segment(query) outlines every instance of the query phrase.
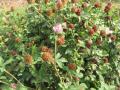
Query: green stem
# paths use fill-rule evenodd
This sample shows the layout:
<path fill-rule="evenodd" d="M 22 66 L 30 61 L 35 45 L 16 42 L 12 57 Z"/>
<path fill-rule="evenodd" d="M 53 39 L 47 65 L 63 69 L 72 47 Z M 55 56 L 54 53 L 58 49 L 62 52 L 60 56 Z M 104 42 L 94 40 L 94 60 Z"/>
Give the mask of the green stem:
<path fill-rule="evenodd" d="M 55 61 L 56 59 L 57 48 L 57 45 L 56 40 L 57 42 L 57 38 L 54 32 L 55 40 Z"/>
<path fill-rule="evenodd" d="M 57 48 L 57 37 L 55 33 L 54 32 L 55 40 L 55 57 L 54 55 L 55 59 L 56 60 Z M 61 78 L 58 70 L 57 67 L 56 63 L 55 62 L 54 67 L 57 75 L 60 79 L 61 84 L 62 82 L 62 78 Z"/>

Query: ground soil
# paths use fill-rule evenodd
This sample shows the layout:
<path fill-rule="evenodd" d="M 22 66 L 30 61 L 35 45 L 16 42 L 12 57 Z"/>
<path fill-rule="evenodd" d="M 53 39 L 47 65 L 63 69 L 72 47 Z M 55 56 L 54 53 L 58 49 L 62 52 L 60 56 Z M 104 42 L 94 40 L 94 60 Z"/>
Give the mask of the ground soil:
<path fill-rule="evenodd" d="M 0 0 L 0 8 L 4 8 L 4 9 L 8 10 L 12 7 L 16 8 L 21 7 L 27 4 L 27 0 Z"/>

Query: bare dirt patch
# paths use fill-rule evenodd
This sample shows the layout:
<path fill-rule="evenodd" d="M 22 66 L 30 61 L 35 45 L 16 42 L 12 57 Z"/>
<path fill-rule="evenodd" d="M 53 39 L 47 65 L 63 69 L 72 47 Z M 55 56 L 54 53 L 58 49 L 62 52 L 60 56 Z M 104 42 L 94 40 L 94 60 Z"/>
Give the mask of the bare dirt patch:
<path fill-rule="evenodd" d="M 21 7 L 27 4 L 27 0 L 0 0 L 0 8 L 5 8 L 3 9 L 8 10 L 12 7 L 16 8 L 15 9 L 19 7 Z"/>

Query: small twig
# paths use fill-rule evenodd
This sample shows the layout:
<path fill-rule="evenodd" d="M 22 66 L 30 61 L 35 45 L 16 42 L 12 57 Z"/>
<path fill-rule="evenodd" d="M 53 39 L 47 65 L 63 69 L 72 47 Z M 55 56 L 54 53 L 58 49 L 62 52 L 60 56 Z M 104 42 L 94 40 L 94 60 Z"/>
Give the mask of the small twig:
<path fill-rule="evenodd" d="M 0 79 L 0 83 L 2 83 L 9 86 L 9 83 L 8 83 L 4 81 L 1 81 Z"/>
<path fill-rule="evenodd" d="M 17 78 L 8 71 L 6 70 L 4 70 L 5 72 L 6 73 L 16 80 L 21 86 L 24 86 Z"/>

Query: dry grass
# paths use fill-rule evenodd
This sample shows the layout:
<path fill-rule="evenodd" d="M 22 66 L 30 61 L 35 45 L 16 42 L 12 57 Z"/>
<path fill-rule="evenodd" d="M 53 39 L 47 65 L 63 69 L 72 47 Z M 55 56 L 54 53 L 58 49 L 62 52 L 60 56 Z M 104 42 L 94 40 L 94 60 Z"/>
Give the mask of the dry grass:
<path fill-rule="evenodd" d="M 118 8 L 120 8 L 120 0 L 111 0 L 113 5 L 113 7 Z M 107 3 L 108 2 L 110 1 L 108 0 L 103 0 L 103 2 Z"/>
<path fill-rule="evenodd" d="M 27 0 L 0 0 L 0 8 L 4 8 L 6 10 L 10 10 L 11 7 L 18 8 L 26 5 L 27 4 Z M 112 1 L 113 7 L 118 8 L 120 8 L 120 1 L 112 0 L 113 2 Z M 102 2 L 106 3 L 109 1 L 106 0 Z M 105 4 L 104 3 L 104 5 L 105 5 Z"/>
<path fill-rule="evenodd" d="M 12 6 L 13 8 L 14 6 L 14 9 L 21 7 L 27 4 L 27 1 L 25 0 L 0 0 L 0 8 L 2 8 L 6 10 L 10 10 Z"/>
<path fill-rule="evenodd" d="M 115 8 L 119 8 L 120 10 L 120 3 L 113 3 L 113 5 Z"/>

